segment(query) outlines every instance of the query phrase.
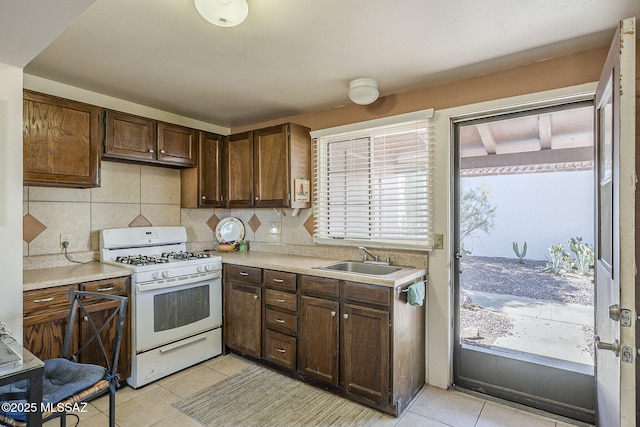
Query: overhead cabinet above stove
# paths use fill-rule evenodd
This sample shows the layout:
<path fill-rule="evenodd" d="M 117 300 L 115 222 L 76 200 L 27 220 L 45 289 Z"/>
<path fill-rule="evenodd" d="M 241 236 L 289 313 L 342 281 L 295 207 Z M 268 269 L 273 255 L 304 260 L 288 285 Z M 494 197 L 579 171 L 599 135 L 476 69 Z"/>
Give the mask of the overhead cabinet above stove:
<path fill-rule="evenodd" d="M 105 138 L 103 158 L 108 159 L 149 163 L 177 167 L 191 167 L 196 165 L 197 131 L 193 129 L 120 112 L 107 110 L 105 117 Z"/>

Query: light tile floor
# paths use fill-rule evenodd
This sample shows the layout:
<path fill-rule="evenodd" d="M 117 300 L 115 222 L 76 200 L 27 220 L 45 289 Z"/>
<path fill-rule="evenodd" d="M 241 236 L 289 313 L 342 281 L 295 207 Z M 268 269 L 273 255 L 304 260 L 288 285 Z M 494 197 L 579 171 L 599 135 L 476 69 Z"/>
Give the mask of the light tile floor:
<path fill-rule="evenodd" d="M 202 427 L 199 423 L 179 411 L 171 405 L 177 401 L 248 367 L 252 363 L 233 355 L 217 357 L 136 390 L 126 386 L 119 389 L 116 395 L 116 424 L 120 427 L 142 427 L 146 426 L 167 427 Z M 579 424 L 572 424 L 541 416 L 456 391 L 445 390 L 426 386 L 401 418 L 386 417 L 380 422 L 381 427 L 565 427 Z M 86 412 L 78 413 L 80 420 L 79 427 L 102 427 L 108 425 L 108 398 L 104 396 L 87 405 Z M 53 427 L 59 425 L 58 419 L 44 423 L 45 427 Z M 75 420 L 67 417 L 67 426 L 75 426 Z"/>

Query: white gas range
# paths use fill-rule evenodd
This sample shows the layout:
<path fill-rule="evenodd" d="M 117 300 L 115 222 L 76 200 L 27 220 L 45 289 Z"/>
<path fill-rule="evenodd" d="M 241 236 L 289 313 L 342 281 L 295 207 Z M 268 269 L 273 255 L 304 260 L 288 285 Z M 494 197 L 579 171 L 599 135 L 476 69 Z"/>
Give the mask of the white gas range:
<path fill-rule="evenodd" d="M 203 253 L 191 253 L 186 250 L 187 233 L 185 227 L 134 227 L 102 230 L 100 234 L 100 262 L 129 267 L 133 270 L 131 300 L 132 350 L 132 372 L 127 381 L 131 387 L 136 388 L 220 354 L 222 350 L 222 312 L 221 257 Z"/>

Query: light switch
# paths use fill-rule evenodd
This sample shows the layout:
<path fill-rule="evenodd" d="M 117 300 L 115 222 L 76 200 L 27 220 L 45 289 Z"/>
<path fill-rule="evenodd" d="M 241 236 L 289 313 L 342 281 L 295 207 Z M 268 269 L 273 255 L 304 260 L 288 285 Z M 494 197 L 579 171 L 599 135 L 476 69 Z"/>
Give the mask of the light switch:
<path fill-rule="evenodd" d="M 433 247 L 435 249 L 443 249 L 443 234 L 434 234 L 434 238 Z"/>

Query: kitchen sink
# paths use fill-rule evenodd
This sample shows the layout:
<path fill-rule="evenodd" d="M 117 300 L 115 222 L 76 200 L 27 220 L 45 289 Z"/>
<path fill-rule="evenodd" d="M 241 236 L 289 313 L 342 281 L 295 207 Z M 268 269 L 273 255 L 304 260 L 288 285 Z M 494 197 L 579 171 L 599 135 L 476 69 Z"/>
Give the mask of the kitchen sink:
<path fill-rule="evenodd" d="M 324 270 L 339 271 L 360 274 L 382 276 L 390 274 L 404 269 L 405 267 L 366 263 L 359 261 L 341 261 L 339 262 L 313 268 Z"/>

